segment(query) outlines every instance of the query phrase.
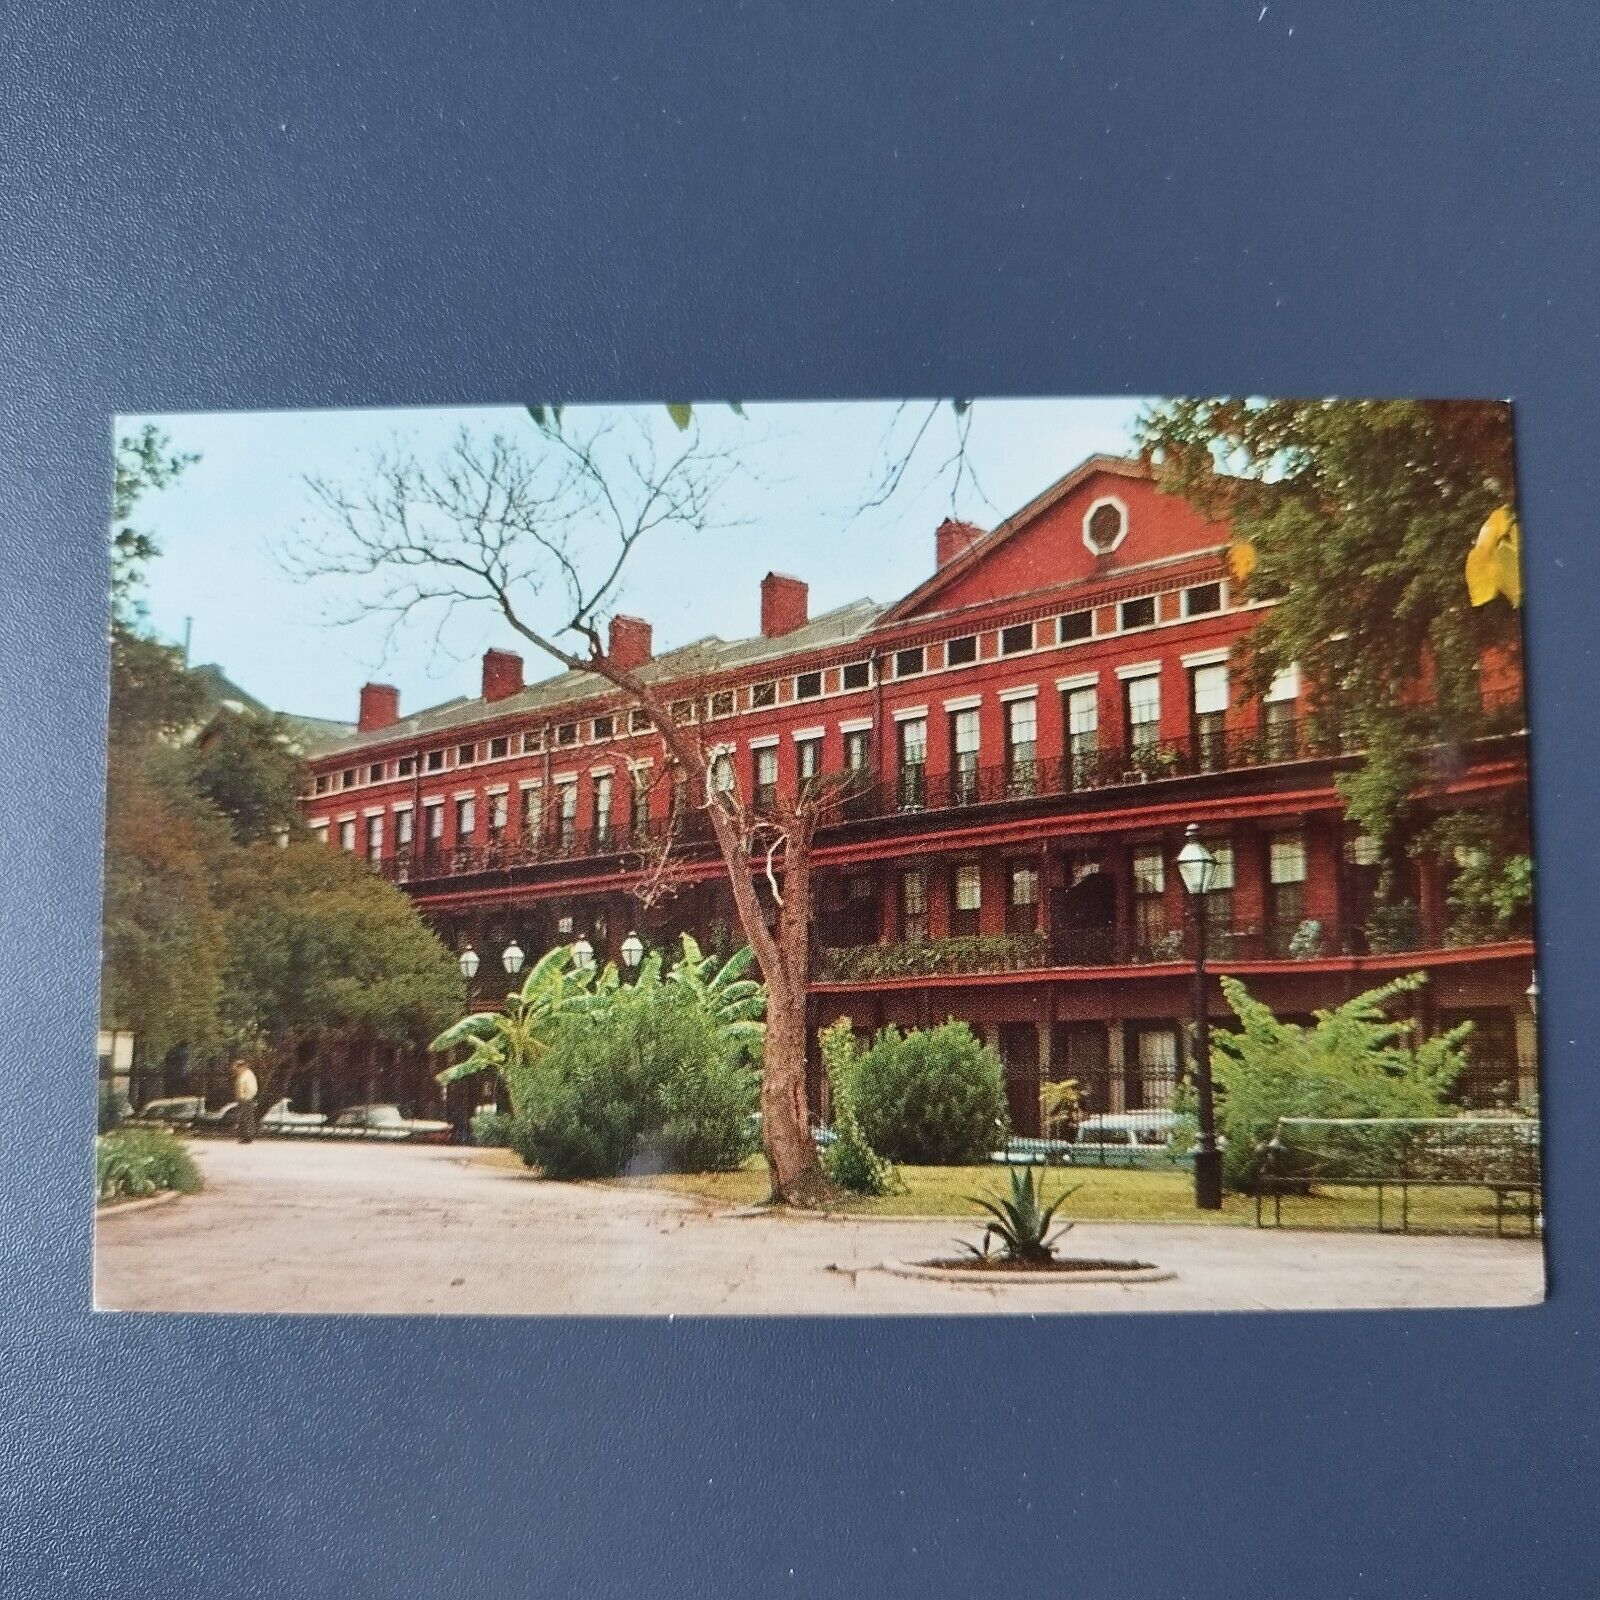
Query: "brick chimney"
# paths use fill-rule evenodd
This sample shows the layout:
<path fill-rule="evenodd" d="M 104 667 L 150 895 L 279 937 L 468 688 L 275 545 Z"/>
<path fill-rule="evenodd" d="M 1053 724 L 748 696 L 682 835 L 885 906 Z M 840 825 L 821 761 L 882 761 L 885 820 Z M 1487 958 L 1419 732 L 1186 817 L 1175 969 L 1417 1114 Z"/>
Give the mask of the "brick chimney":
<path fill-rule="evenodd" d="M 640 618 L 624 614 L 617 614 L 610 618 L 607 656 L 615 666 L 629 670 L 639 667 L 651 659 L 653 651 L 653 629 L 650 623 Z"/>
<path fill-rule="evenodd" d="M 936 571 L 941 569 L 986 537 L 985 530 L 973 524 L 948 518 L 939 525 L 936 531 Z"/>
<path fill-rule="evenodd" d="M 520 692 L 524 686 L 522 657 L 514 652 L 493 648 L 484 651 L 482 662 L 482 698 L 486 701 L 498 701 Z"/>
<path fill-rule="evenodd" d="M 808 620 L 808 585 L 795 577 L 769 572 L 761 583 L 761 634 L 765 637 L 776 637 L 790 633 L 804 626 Z"/>
<path fill-rule="evenodd" d="M 369 682 L 362 686 L 359 694 L 358 731 L 368 732 L 391 726 L 399 720 L 399 691 L 395 686 Z"/>

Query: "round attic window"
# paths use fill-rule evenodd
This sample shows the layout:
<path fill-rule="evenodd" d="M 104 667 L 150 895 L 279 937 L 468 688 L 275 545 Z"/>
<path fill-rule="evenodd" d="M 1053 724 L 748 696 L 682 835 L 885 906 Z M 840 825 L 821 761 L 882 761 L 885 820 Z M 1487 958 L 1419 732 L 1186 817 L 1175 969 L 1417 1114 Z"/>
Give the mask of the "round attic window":
<path fill-rule="evenodd" d="M 1085 545 L 1095 555 L 1105 555 L 1115 551 L 1127 534 L 1127 509 L 1121 501 L 1113 498 L 1106 498 L 1097 501 L 1090 507 L 1084 518 L 1083 533 Z"/>

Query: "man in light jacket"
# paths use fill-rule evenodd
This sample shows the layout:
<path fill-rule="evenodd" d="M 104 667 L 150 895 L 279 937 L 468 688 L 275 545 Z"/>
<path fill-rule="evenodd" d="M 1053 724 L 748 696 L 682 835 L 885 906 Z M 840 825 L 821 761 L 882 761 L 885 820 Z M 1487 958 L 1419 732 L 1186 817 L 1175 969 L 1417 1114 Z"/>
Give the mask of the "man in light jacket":
<path fill-rule="evenodd" d="M 237 1136 L 239 1143 L 251 1143 L 256 1133 L 258 1083 L 256 1075 L 242 1058 L 233 1062 L 233 1094 L 238 1107 Z"/>

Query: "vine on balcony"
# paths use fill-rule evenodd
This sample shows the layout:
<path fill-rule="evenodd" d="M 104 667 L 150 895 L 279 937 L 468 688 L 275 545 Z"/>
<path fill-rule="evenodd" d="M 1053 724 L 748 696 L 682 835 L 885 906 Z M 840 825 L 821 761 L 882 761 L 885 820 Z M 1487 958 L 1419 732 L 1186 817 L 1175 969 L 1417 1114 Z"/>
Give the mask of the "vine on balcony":
<path fill-rule="evenodd" d="M 1048 947 L 1044 934 L 962 936 L 836 948 L 821 951 L 818 975 L 823 981 L 856 981 L 918 976 L 962 975 L 1035 969 L 1045 964 Z"/>

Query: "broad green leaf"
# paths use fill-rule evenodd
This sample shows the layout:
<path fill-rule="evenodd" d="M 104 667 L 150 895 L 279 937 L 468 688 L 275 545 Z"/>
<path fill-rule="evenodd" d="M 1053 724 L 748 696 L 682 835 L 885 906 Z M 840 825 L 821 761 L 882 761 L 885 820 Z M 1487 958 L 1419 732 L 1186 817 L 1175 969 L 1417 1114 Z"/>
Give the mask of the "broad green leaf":
<path fill-rule="evenodd" d="M 691 404 L 681 403 L 668 403 L 666 408 L 671 419 L 680 431 L 687 430 L 691 423 L 693 413 Z"/>

